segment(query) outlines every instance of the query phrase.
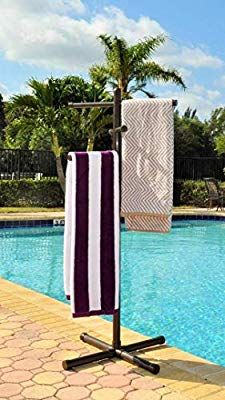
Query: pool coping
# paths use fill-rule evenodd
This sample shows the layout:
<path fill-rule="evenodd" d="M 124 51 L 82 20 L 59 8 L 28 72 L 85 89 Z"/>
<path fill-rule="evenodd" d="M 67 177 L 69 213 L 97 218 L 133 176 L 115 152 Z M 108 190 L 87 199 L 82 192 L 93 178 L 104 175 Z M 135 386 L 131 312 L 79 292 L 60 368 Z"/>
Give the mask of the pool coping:
<path fill-rule="evenodd" d="M 34 227 L 47 226 L 51 227 L 54 226 L 64 226 L 64 216 L 59 217 L 55 218 L 49 218 L 47 215 L 46 218 L 42 218 L 34 217 L 29 215 L 25 217 L 15 218 L 12 214 L 10 217 L 8 216 L 4 219 L 2 216 L 0 219 L 0 229 L 5 228 L 28 227 Z M 188 220 L 216 220 L 225 221 L 225 212 L 218 215 L 216 212 L 209 212 L 211 213 L 204 212 L 196 213 L 192 212 L 188 212 L 184 213 L 183 211 L 178 211 L 173 214 L 172 219 L 173 221 Z"/>
<path fill-rule="evenodd" d="M 225 400 L 225 368 L 202 358 L 168 345 L 165 345 L 156 347 L 152 350 L 147 350 L 140 352 L 147 359 L 160 364 L 161 368 L 159 375 L 155 376 L 139 368 L 134 368 L 133 372 L 141 376 L 153 378 L 155 382 L 164 386 L 156 392 L 161 394 L 157 399 L 174 400 L 204 399 L 221 400 Z M 0 279 L 0 300 L 1 306 L 28 318 L 35 323 L 41 324 L 45 328 L 52 332 L 59 333 L 70 341 L 78 343 L 80 332 L 86 331 L 102 340 L 109 342 L 111 338 L 111 334 L 112 326 L 111 322 L 104 320 L 99 317 L 87 317 L 71 319 L 70 306 L 59 301 L 1 278 Z M 126 328 L 122 327 L 122 342 L 124 345 L 135 341 L 145 340 L 145 336 Z M 128 366 L 124 361 L 118 361 L 119 365 Z M 85 344 L 90 352 L 91 347 Z"/>

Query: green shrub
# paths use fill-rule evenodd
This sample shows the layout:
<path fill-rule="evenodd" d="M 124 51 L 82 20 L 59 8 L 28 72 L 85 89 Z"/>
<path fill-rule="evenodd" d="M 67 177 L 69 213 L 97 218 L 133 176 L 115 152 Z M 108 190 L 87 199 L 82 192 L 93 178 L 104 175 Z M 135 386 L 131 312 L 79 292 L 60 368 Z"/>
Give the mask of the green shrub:
<path fill-rule="evenodd" d="M 188 180 L 183 182 L 180 199 L 181 205 L 191 205 L 199 207 L 203 207 L 206 205 L 207 197 L 207 192 L 206 190 L 204 181 L 190 181 Z"/>
<path fill-rule="evenodd" d="M 208 196 L 204 181 L 196 181 L 188 180 L 182 181 L 177 179 L 174 183 L 174 206 L 187 205 L 199 207 L 206 207 L 207 205 L 207 200 Z M 221 183 L 221 187 L 225 187 L 225 183 Z"/>
<path fill-rule="evenodd" d="M 31 180 L 33 179 L 9 180 L 0 180 L 0 207 L 27 207 L 31 206 L 35 207 L 59 207 L 64 205 L 64 195 L 58 182 L 58 178 L 47 179 L 49 178 L 44 178 L 39 181 Z M 185 181 L 179 180 L 174 181 L 174 206 L 189 205 L 199 207 L 206 207 L 207 193 L 204 181 L 197 181 L 187 180 Z M 225 187 L 225 182 L 220 186 Z"/>
<path fill-rule="evenodd" d="M 58 182 L 57 178 L 49 179 L 45 178 L 37 181 L 31 179 L 11 180 L 0 180 L 0 207 L 6 206 L 9 207 L 17 206 L 21 206 L 52 207 L 58 207 L 63 205 L 64 199 L 64 195 Z"/>

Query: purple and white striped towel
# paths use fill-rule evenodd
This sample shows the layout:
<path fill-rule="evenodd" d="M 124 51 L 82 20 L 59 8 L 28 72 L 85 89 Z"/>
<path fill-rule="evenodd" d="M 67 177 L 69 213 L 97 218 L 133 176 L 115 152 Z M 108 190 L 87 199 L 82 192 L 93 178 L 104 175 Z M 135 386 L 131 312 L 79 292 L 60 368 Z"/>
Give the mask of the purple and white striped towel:
<path fill-rule="evenodd" d="M 66 297 L 70 298 L 73 317 L 106 314 L 113 314 L 119 307 L 119 240 L 120 230 L 119 207 L 119 165 L 118 154 L 114 151 L 106 151 L 104 152 L 84 152 L 68 153 L 73 159 L 67 163 L 66 180 L 65 214 L 64 253 L 64 286 Z"/>

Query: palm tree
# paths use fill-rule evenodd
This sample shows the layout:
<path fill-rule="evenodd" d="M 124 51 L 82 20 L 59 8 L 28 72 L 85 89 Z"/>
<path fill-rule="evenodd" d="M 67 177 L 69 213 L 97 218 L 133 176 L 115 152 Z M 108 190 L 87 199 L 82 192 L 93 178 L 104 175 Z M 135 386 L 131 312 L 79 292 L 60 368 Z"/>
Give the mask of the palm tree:
<path fill-rule="evenodd" d="M 106 35 L 100 35 L 99 38 L 105 49 L 106 62 L 102 65 L 95 65 L 90 68 L 90 75 L 93 81 L 97 83 L 101 81 L 104 77 L 111 86 L 121 88 L 124 97 L 131 97 L 134 92 L 141 91 L 150 97 L 154 97 L 154 95 L 145 90 L 145 87 L 148 82 L 158 81 L 167 82 L 171 82 L 185 89 L 186 87 L 181 76 L 178 71 L 172 68 L 167 69 L 154 62 L 151 58 L 156 49 L 165 42 L 165 35 L 159 35 L 155 37 L 150 37 L 133 45 L 129 46 L 125 39 L 105 34 Z"/>
<path fill-rule="evenodd" d="M 6 129 L 6 146 L 12 148 L 47 149 L 52 150 L 55 156 L 56 162 L 57 172 L 60 184 L 63 190 L 65 189 L 65 179 L 61 159 L 61 154 L 68 151 L 72 148 L 76 148 L 76 142 L 81 141 L 88 141 L 87 150 L 92 150 L 94 145 L 95 138 L 101 135 L 104 130 L 108 127 L 112 120 L 111 112 L 107 110 L 95 109 L 76 110 L 67 106 L 69 102 L 85 102 L 100 101 L 107 98 L 108 94 L 104 91 L 104 86 L 100 87 L 86 81 L 79 77 L 73 76 L 69 76 L 61 79 L 56 79 L 50 78 L 46 82 L 42 82 L 32 79 L 29 82 L 32 93 L 28 95 L 17 95 L 12 97 L 7 106 L 7 115 L 8 125 Z"/>
<path fill-rule="evenodd" d="M 48 149 L 53 151 L 56 161 L 57 172 L 62 190 L 65 191 L 65 179 L 61 160 L 61 156 L 63 149 L 62 143 L 65 142 L 65 137 L 75 135 L 75 129 L 78 119 L 76 110 L 67 108 L 63 89 L 59 87 L 59 83 L 52 78 L 45 82 L 40 82 L 34 79 L 29 80 L 29 86 L 32 90 L 32 94 L 26 95 L 16 95 L 12 97 L 7 106 L 7 113 L 8 125 L 6 129 L 6 144 L 10 147 L 16 147 L 33 149 Z"/>

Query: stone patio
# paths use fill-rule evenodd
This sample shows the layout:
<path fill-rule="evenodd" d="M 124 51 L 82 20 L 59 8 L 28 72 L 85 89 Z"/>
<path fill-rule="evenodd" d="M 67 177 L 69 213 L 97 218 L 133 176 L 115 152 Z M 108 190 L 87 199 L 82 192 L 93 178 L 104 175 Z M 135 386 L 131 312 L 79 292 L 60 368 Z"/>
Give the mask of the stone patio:
<path fill-rule="evenodd" d="M 69 306 L 40 294 L 7 281 L 0 278 L 0 399 L 20 400 L 24 399 L 73 400 L 87 399 L 100 400 L 189 400 L 193 399 L 220 400 L 225 400 L 225 369 L 200 358 L 174 348 L 165 345 L 142 353 L 148 359 L 159 363 L 161 367 L 160 375 L 154 376 L 143 370 L 122 361 L 111 360 L 77 368 L 76 371 L 69 372 L 62 369 L 62 360 L 88 354 L 96 350 L 80 341 L 79 336 L 82 331 L 87 331 L 103 340 L 110 341 L 112 324 L 98 317 L 71 319 Z M 122 337 L 124 344 L 143 339 L 143 336 L 123 328 Z"/>

